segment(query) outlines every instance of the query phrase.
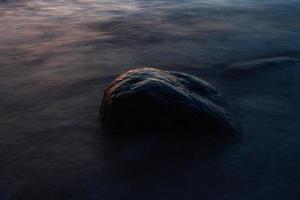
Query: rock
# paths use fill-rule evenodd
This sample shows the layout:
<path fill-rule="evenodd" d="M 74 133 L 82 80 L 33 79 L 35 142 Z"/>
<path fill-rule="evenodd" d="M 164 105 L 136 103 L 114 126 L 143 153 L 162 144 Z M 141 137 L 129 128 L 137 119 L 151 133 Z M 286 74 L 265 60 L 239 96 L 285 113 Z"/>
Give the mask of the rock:
<path fill-rule="evenodd" d="M 164 71 L 152 68 L 140 68 L 127 71 L 115 79 L 106 89 L 103 98 L 100 110 L 100 120 L 104 129 L 111 132 L 125 134 L 132 133 L 143 134 L 147 132 L 156 132 L 173 134 L 178 133 L 184 134 L 195 133 L 202 135 L 225 134 L 236 133 L 237 129 L 234 123 L 232 116 L 224 106 L 227 106 L 218 91 L 212 86 L 206 82 L 194 76 L 178 72 L 170 71 Z"/>
<path fill-rule="evenodd" d="M 248 76 L 252 75 L 256 73 L 262 74 L 271 70 L 277 69 L 284 68 L 295 65 L 298 61 L 298 60 L 292 57 L 283 56 L 281 57 L 274 57 L 257 59 L 245 62 L 241 62 L 230 65 L 229 66 L 225 68 L 224 74 L 225 76 L 236 77 L 240 77 L 244 78 L 246 75 Z"/>

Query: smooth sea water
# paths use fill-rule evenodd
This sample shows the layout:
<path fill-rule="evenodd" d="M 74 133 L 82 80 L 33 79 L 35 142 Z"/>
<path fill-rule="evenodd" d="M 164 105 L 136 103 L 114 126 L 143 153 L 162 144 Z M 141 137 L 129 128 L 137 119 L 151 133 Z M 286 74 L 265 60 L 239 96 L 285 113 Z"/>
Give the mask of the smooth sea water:
<path fill-rule="evenodd" d="M 0 199 L 80 199 L 84 200 L 97 199 L 176 199 L 251 200 L 300 199 L 300 114 L 300 1 L 294 0 L 110 0 L 0 0 Z M 140 139 L 121 137 L 108 138 L 103 135 L 99 126 L 98 111 L 105 86 L 120 73 L 128 69 L 143 66 L 186 72 L 202 78 L 217 87 L 229 102 L 242 128 L 238 141 L 228 144 L 220 142 L 205 144 L 201 141 L 185 139 L 183 132 L 181 139 L 173 138 L 161 140 L 156 138 Z"/>

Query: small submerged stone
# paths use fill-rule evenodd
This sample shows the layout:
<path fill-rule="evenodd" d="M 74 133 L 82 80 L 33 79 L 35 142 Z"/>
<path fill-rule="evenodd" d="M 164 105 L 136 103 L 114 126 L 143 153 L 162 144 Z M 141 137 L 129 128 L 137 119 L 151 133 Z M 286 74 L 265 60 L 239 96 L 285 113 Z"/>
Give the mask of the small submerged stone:
<path fill-rule="evenodd" d="M 273 70 L 279 68 L 286 68 L 286 67 L 295 65 L 299 60 L 292 57 L 283 56 L 281 57 L 274 57 L 257 59 L 245 62 L 241 62 L 233 64 L 225 68 L 224 76 L 228 76 L 235 77 L 240 77 L 244 78 L 246 74 L 248 76 L 257 73 L 261 74 L 270 70 Z"/>
<path fill-rule="evenodd" d="M 115 79 L 106 89 L 103 98 L 100 110 L 100 120 L 103 128 L 111 132 L 123 134 L 128 134 L 132 133 L 143 134 L 147 132 L 154 132 L 174 134 L 176 133 L 185 134 L 192 133 L 202 135 L 225 134 L 236 133 L 237 131 L 232 115 L 225 107 L 226 105 L 223 99 L 217 90 L 212 86 L 206 82 L 194 76 L 183 73 L 171 71 L 167 71 L 151 68 L 140 68 L 127 71 Z"/>

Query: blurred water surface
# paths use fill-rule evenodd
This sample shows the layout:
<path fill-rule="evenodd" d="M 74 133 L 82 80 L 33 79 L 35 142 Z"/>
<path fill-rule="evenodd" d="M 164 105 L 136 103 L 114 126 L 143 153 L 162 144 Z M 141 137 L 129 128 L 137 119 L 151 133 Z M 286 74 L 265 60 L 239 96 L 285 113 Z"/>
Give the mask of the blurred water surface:
<path fill-rule="evenodd" d="M 0 148 L 0 199 L 171 199 L 300 199 L 297 189 L 299 182 L 299 135 L 300 121 L 299 114 L 300 64 L 300 1 L 294 0 L 159 0 L 0 0 Z M 149 66 L 191 73 L 211 82 L 223 92 L 235 109 L 243 129 L 241 141 L 234 145 L 206 150 L 196 142 L 176 141 L 140 141 L 102 138 L 96 118 L 104 87 L 119 73 L 127 69 L 141 66 Z M 246 71 L 234 76 L 227 76 L 226 71 L 232 66 L 246 67 Z M 274 59 L 272 66 L 260 63 L 260 59 Z M 258 63 L 259 68 L 251 70 Z"/>

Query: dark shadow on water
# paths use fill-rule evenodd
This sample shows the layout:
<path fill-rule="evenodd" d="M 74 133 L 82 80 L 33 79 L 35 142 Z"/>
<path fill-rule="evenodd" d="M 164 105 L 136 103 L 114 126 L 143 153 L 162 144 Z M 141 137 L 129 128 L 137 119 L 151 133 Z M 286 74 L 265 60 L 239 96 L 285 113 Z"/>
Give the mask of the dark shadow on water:
<path fill-rule="evenodd" d="M 200 160 L 203 159 L 203 161 L 208 158 L 212 158 L 217 155 L 225 153 L 227 148 L 238 143 L 241 138 L 240 136 L 216 137 L 208 137 L 198 136 L 190 134 L 185 134 L 184 132 L 180 135 L 174 132 L 174 136 L 168 134 L 160 136 L 156 133 L 151 135 L 148 133 L 142 136 L 132 135 L 111 135 L 108 133 L 101 135 L 102 151 L 107 152 L 107 160 L 116 156 L 124 159 L 123 167 L 127 170 L 129 169 L 133 175 L 137 169 L 141 170 L 145 170 L 149 173 L 153 172 L 153 175 L 165 165 L 176 166 L 184 166 L 186 162 L 196 157 Z M 109 166 L 114 166 L 113 164 Z"/>

